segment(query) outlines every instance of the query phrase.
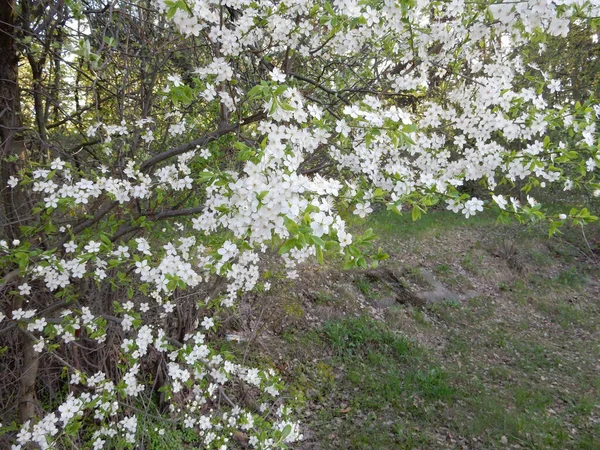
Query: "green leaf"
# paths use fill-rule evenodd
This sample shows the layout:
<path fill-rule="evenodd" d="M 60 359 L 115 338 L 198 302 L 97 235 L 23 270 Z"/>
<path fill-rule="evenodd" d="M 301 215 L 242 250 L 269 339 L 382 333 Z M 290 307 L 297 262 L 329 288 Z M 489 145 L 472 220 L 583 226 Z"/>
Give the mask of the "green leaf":
<path fill-rule="evenodd" d="M 372 228 L 369 228 L 364 232 L 362 236 L 359 237 L 360 241 L 364 242 L 373 240 L 375 237 L 375 235 Z"/>
<path fill-rule="evenodd" d="M 396 204 L 388 204 L 386 208 L 388 210 L 390 210 L 399 215 L 402 215 L 402 213 L 401 211 Z"/>
<path fill-rule="evenodd" d="M 104 41 L 109 47 L 113 47 L 116 45 L 116 41 L 113 37 L 107 36 L 104 37 Z"/>
<path fill-rule="evenodd" d="M 281 95 L 287 90 L 288 86 L 286 85 L 279 85 L 275 91 L 274 90 L 274 95 L 278 95 L 277 96 Z"/>
<path fill-rule="evenodd" d="M 360 251 L 356 246 L 352 245 L 351 245 L 347 247 L 349 254 L 355 257 L 355 258 L 361 256 L 361 252 Z"/>
<path fill-rule="evenodd" d="M 177 286 L 177 281 L 173 279 L 172 279 L 168 281 L 167 285 L 167 289 L 171 291 L 175 290 L 175 289 Z"/>
<path fill-rule="evenodd" d="M 330 2 L 325 2 L 325 4 L 323 5 L 325 9 L 331 16 L 335 16 L 335 13 L 332 6 Z"/>
<path fill-rule="evenodd" d="M 44 226 L 44 230 L 47 235 L 52 234 L 56 232 L 57 230 L 56 226 L 51 222 L 46 222 L 46 223 Z"/>
<path fill-rule="evenodd" d="M 280 440 L 280 442 L 285 440 L 290 434 L 292 430 L 291 424 L 290 426 L 289 424 L 285 426 L 281 433 Z"/>
<path fill-rule="evenodd" d="M 294 237 L 289 239 L 280 247 L 279 251 L 279 255 L 282 255 L 289 252 L 292 248 L 296 247 L 297 243 L 297 238 Z"/>
<path fill-rule="evenodd" d="M 286 227 L 287 230 L 289 231 L 290 235 L 294 235 L 298 234 L 299 230 L 299 228 L 297 224 L 286 216 L 285 218 L 284 216 L 284 223 Z"/>
<path fill-rule="evenodd" d="M 285 102 L 280 102 L 280 107 L 286 111 L 296 111 L 296 108 L 292 107 L 292 106 Z"/>
<path fill-rule="evenodd" d="M 309 204 L 304 212 L 309 214 L 312 212 L 316 212 L 320 211 L 319 207 L 316 206 L 312 204 Z"/>
<path fill-rule="evenodd" d="M 325 241 L 319 237 L 312 235 L 311 238 L 312 242 L 317 246 L 322 248 L 325 247 Z"/>
<path fill-rule="evenodd" d="M 320 264 L 322 264 L 324 263 L 323 250 L 321 246 L 317 245 L 315 245 L 317 259 Z"/>
<path fill-rule="evenodd" d="M 238 141 L 233 144 L 235 148 L 236 148 L 241 151 L 246 151 L 251 149 L 246 145 L 243 143 Z"/>
<path fill-rule="evenodd" d="M 28 253 L 22 252 L 16 252 L 15 255 L 14 255 L 20 268 L 20 269 L 24 269 L 27 267 L 28 263 L 29 257 Z"/>
<path fill-rule="evenodd" d="M 100 240 L 106 245 L 110 248 L 112 247 L 112 242 L 111 242 L 109 237 L 105 234 L 100 234 Z"/>
<path fill-rule="evenodd" d="M 552 221 L 549 228 L 549 237 L 552 237 L 556 232 L 561 233 L 559 229 L 563 224 L 563 222 L 561 221 Z"/>
<path fill-rule="evenodd" d="M 376 260 L 380 261 L 385 260 L 389 258 L 389 254 L 383 252 L 382 248 L 378 248 L 378 253 L 374 256 Z"/>
<path fill-rule="evenodd" d="M 412 220 L 415 221 L 419 219 L 420 219 L 422 210 L 421 209 L 418 205 L 413 205 L 412 212 Z"/>
<path fill-rule="evenodd" d="M 257 193 L 255 194 L 258 201 L 260 202 L 268 195 L 269 191 L 263 191 L 259 193 Z"/>
<path fill-rule="evenodd" d="M 403 132 L 408 133 L 416 132 L 418 129 L 418 127 L 416 125 L 412 124 L 405 124 L 407 125 L 403 125 L 402 130 Z"/>
<path fill-rule="evenodd" d="M 305 247 L 308 243 L 308 241 L 306 235 L 302 233 L 300 233 L 298 234 L 297 247 L 300 248 Z"/>
<path fill-rule="evenodd" d="M 201 182 L 210 181 L 210 180 L 214 179 L 215 175 L 212 172 L 205 170 L 199 173 L 198 180 Z"/>
<path fill-rule="evenodd" d="M 250 90 L 247 95 L 249 99 L 252 99 L 263 96 L 264 87 L 260 85 L 256 85 L 251 89 Z"/>

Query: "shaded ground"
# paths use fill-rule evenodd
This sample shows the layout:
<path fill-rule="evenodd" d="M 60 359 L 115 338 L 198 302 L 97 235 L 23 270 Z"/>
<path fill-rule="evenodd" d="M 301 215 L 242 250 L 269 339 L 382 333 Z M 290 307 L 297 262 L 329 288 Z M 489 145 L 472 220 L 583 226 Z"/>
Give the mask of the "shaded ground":
<path fill-rule="evenodd" d="M 329 267 L 307 266 L 296 284 L 274 279 L 273 293 L 247 300 L 246 309 L 260 312 L 251 316 L 241 312 L 235 331 L 244 341 L 230 345 L 233 352 L 242 352 L 247 341 L 258 344 L 259 351 L 248 356 L 260 363 L 274 365 L 285 377 L 307 433 L 301 449 L 402 449 L 511 449 L 600 449 L 600 319 L 598 271 L 598 229 L 589 227 L 585 241 L 579 230 L 571 230 L 562 237 L 548 240 L 544 231 L 513 226 L 496 226 L 492 218 L 482 215 L 467 223 L 446 212 L 428 214 L 425 221 L 409 226 L 406 219 L 380 212 L 370 223 L 390 253 L 390 260 L 374 271 L 343 272 Z"/>

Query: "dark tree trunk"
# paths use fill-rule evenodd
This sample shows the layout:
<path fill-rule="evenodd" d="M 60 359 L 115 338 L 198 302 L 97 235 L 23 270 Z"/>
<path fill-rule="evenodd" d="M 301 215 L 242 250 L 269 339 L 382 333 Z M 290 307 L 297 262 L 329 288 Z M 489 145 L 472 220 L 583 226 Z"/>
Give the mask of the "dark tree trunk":
<path fill-rule="evenodd" d="M 7 184 L 11 176 L 18 177 L 19 162 L 27 157 L 21 131 L 20 100 L 18 78 L 18 69 L 19 59 L 15 45 L 14 10 L 15 4 L 14 0 L 0 0 L 0 190 L 2 194 L 0 200 L 0 236 L 12 240 L 21 238 L 19 227 L 28 216 L 26 200 L 23 193 L 18 187 L 11 189 Z M 39 357 L 32 347 L 34 343 L 30 336 L 24 334 L 22 341 L 23 362 L 19 382 L 19 421 L 24 423 L 35 418 L 36 404 L 35 387 L 38 371 Z M 19 298 L 15 297 L 13 307 L 18 306 Z"/>
<path fill-rule="evenodd" d="M 9 189 L 7 185 L 10 176 L 17 176 L 17 162 L 20 155 L 25 149 L 20 134 L 20 104 L 18 78 L 18 57 L 14 40 L 14 0 L 0 0 L 0 192 L 2 192 L 0 218 L 1 235 L 10 240 L 19 238 L 19 211 L 17 205 L 19 205 L 19 195 L 18 190 Z"/>

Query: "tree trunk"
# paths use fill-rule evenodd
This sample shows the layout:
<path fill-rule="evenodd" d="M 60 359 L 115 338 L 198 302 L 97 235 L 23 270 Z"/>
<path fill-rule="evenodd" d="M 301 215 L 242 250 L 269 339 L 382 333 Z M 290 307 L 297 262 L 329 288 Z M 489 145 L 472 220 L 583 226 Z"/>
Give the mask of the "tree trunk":
<path fill-rule="evenodd" d="M 11 240 L 20 239 L 21 235 L 19 227 L 27 217 L 27 203 L 23 193 L 19 188 L 9 188 L 7 184 L 11 176 L 18 177 L 18 161 L 26 159 L 25 146 L 21 133 L 20 96 L 18 80 L 18 67 L 19 59 L 15 45 L 14 9 L 15 5 L 14 0 L 0 0 L 0 193 L 0 236 Z M 35 387 L 38 371 L 39 355 L 33 348 L 34 341 L 29 335 L 23 334 L 22 339 L 23 363 L 19 385 L 19 421 L 24 423 L 35 418 L 36 404 Z M 19 303 L 19 299 L 14 298 L 15 303 Z"/>
<path fill-rule="evenodd" d="M 18 239 L 20 234 L 19 229 L 18 190 L 9 189 L 7 185 L 10 176 L 17 176 L 17 162 L 20 152 L 24 150 L 23 142 L 20 136 L 20 104 L 18 78 L 18 57 L 14 41 L 14 0 L 0 0 L 0 189 L 2 193 L 0 213 L 0 234 L 9 240 Z"/>
<path fill-rule="evenodd" d="M 21 372 L 21 376 L 19 382 L 19 397 L 18 402 L 20 423 L 23 424 L 35 418 L 37 402 L 35 385 L 36 385 L 39 363 L 39 354 L 34 350 L 33 346 L 35 342 L 29 335 L 23 334 L 22 344 L 23 346 L 23 364 Z"/>

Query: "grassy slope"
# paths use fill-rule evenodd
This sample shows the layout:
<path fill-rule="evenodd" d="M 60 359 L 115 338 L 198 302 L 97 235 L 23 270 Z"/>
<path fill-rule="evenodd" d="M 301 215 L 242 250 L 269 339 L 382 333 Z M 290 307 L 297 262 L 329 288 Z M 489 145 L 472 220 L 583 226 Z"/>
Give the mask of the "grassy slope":
<path fill-rule="evenodd" d="M 390 253 L 389 265 L 407 276 L 407 285 L 419 291 L 420 272 L 427 271 L 454 293 L 454 298 L 423 307 L 395 304 L 372 308 L 386 293 L 385 287 L 359 276 L 330 270 L 320 279 L 314 267 L 305 272 L 305 278 L 285 293 L 280 290 L 274 304 L 282 308 L 282 320 L 263 341 L 263 359 L 272 360 L 285 375 L 307 428 L 307 439 L 301 448 L 395 449 L 408 448 L 438 449 L 447 448 L 484 449 L 507 448 L 557 449 L 561 448 L 600 449 L 600 350 L 600 308 L 598 302 L 598 256 L 590 251 L 579 230 L 573 230 L 558 239 L 548 240 L 543 230 L 496 225 L 490 215 L 480 215 L 467 223 L 454 214 L 443 212 L 429 214 L 417 223 L 381 211 L 366 225 L 374 228 Z M 586 229 L 589 245 L 594 251 L 598 233 L 592 228 Z"/>

